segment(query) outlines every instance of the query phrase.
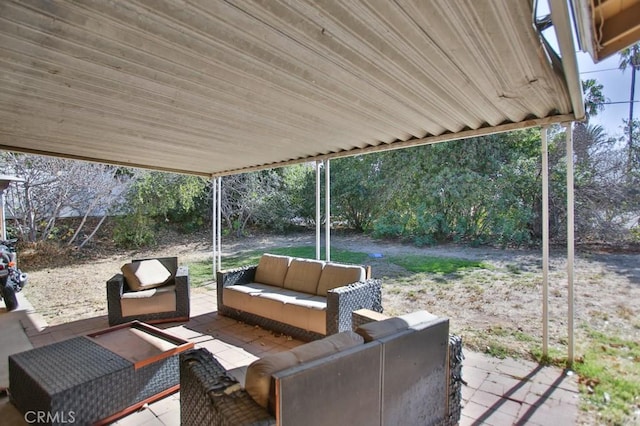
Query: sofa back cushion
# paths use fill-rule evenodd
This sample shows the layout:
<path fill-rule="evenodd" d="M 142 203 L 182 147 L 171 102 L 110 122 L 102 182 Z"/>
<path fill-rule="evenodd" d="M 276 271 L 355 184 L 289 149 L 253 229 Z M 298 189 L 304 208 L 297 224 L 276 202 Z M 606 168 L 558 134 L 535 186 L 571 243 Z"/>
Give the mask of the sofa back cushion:
<path fill-rule="evenodd" d="M 322 296 L 326 296 L 328 291 L 329 290 L 359 281 L 364 281 L 366 278 L 364 267 L 355 265 L 346 265 L 331 263 L 327 263 L 324 267 L 320 276 L 317 289 L 316 294 Z"/>
<path fill-rule="evenodd" d="M 261 257 L 257 267 L 254 280 L 259 283 L 282 287 L 285 279 L 291 258 L 287 256 L 283 256 L 268 254 L 263 254 Z"/>
<path fill-rule="evenodd" d="M 345 331 L 305 344 L 284 352 L 268 355 L 253 362 L 247 369 L 245 383 L 245 390 L 262 407 L 267 408 L 273 413 L 275 391 L 273 388 L 272 375 L 276 373 L 306 362 L 312 361 L 362 344 L 364 339 L 352 331 Z"/>
<path fill-rule="evenodd" d="M 412 313 L 390 318 L 380 321 L 371 322 L 360 326 L 356 329 L 356 333 L 363 337 L 365 342 L 381 339 L 416 326 L 420 324 L 432 321 L 438 317 L 426 311 L 417 311 Z"/>
<path fill-rule="evenodd" d="M 171 272 L 157 259 L 136 261 L 123 265 L 121 270 L 126 281 L 130 289 L 134 291 L 139 291 L 146 290 L 164 285 L 172 276 Z"/>
<path fill-rule="evenodd" d="M 284 281 L 284 288 L 296 291 L 315 295 L 317 290 L 318 282 L 324 266 L 325 262 L 317 260 L 299 259 L 293 259 L 290 264 Z"/>

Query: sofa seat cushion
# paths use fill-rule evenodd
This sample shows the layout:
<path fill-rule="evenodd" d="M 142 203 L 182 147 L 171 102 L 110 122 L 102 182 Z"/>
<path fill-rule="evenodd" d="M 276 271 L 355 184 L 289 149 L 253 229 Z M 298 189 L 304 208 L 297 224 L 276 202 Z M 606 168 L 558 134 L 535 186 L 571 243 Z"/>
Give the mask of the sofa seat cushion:
<path fill-rule="evenodd" d="M 317 260 L 301 259 L 293 259 L 290 264 L 285 278 L 283 287 L 292 290 L 315 295 L 317 291 L 318 282 L 324 266 L 325 262 Z"/>
<path fill-rule="evenodd" d="M 352 265 L 346 265 L 331 263 L 327 263 L 324 267 L 320 276 L 316 293 L 321 296 L 326 296 L 328 291 L 334 288 L 365 280 L 366 276 L 365 270 L 362 266 Z"/>
<path fill-rule="evenodd" d="M 263 291 L 256 294 L 258 297 L 266 299 L 278 301 L 282 303 L 291 303 L 298 299 L 302 299 L 315 296 L 314 295 L 295 291 L 282 288 L 273 288 L 268 291 Z"/>
<path fill-rule="evenodd" d="M 283 256 L 268 254 L 263 254 L 260 259 L 256 269 L 254 280 L 258 283 L 266 284 L 279 287 L 282 287 L 287 273 L 291 258 L 287 256 Z"/>
<path fill-rule="evenodd" d="M 418 327 L 422 324 L 432 321 L 438 317 L 426 311 L 417 311 L 412 313 L 377 321 L 372 322 L 362 325 L 356 329 L 356 332 L 364 338 L 365 342 L 376 340 L 389 336 L 395 333 L 409 329 Z"/>
<path fill-rule="evenodd" d="M 248 368 L 246 374 L 245 389 L 254 400 L 264 408 L 269 408 L 273 413 L 273 400 L 272 375 L 276 373 L 306 362 L 312 361 L 354 347 L 363 343 L 362 337 L 350 331 L 335 334 L 322 339 L 299 346 L 288 351 L 266 356 L 253 362 Z"/>
<path fill-rule="evenodd" d="M 251 284 L 227 286 L 223 290 L 223 298 L 225 306 L 254 314 L 276 321 L 281 322 L 297 327 L 322 334 L 326 334 L 326 298 L 263 284 L 249 283 Z"/>
<path fill-rule="evenodd" d="M 272 291 L 279 287 L 258 283 L 249 283 L 247 284 L 239 284 L 231 286 L 224 288 L 234 291 L 249 294 L 256 295 L 263 292 L 267 292 Z"/>
<path fill-rule="evenodd" d="M 121 269 L 124 277 L 130 289 L 136 291 L 146 290 L 164 285 L 172 276 L 171 272 L 157 259 L 149 259 L 151 260 L 136 261 L 125 264 Z"/>
<path fill-rule="evenodd" d="M 303 297 L 290 298 L 283 302 L 287 305 L 295 305 L 303 308 L 316 310 L 321 311 L 326 311 L 327 306 L 326 297 L 318 296 L 307 296 Z"/>
<path fill-rule="evenodd" d="M 322 334 L 326 334 L 326 297 L 316 296 L 284 289 L 277 289 L 277 291 L 265 292 L 257 294 L 257 298 L 260 302 L 262 306 L 256 308 L 269 318 L 288 324 L 292 326 Z"/>
<path fill-rule="evenodd" d="M 175 285 L 167 285 L 162 287 L 141 291 L 129 292 L 123 293 L 122 297 L 120 301 L 122 314 L 123 317 L 134 316 L 156 313 L 167 312 L 172 312 L 176 310 L 176 298 Z"/>
<path fill-rule="evenodd" d="M 281 288 L 272 286 L 249 284 L 245 285 L 234 285 L 223 288 L 223 295 L 224 305 L 231 308 L 247 312 L 274 320 L 279 321 L 281 316 L 281 302 L 276 302 L 269 303 L 270 301 L 266 299 L 262 299 L 258 297 L 262 292 L 268 292 L 282 290 Z"/>
<path fill-rule="evenodd" d="M 321 296 L 310 296 L 305 298 L 300 298 L 290 299 L 284 302 L 281 309 L 281 321 L 294 326 L 321 334 L 326 335 L 326 298 Z"/>

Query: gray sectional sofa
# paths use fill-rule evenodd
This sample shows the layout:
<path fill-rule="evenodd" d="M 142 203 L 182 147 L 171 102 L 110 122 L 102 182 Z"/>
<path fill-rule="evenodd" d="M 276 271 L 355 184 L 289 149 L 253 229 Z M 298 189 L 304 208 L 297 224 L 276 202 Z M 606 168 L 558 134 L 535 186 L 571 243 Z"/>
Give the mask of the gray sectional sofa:
<path fill-rule="evenodd" d="M 181 390 L 180 394 L 181 420 L 182 425 L 335 425 L 452 425 L 458 423 L 460 416 L 460 388 L 451 385 L 460 380 L 461 344 L 451 346 L 448 333 L 450 320 L 419 311 L 411 314 L 363 325 L 354 332 L 346 331 L 276 354 L 268 355 L 255 361 L 247 368 L 245 384 L 238 383 L 204 348 L 188 352 L 181 356 Z"/>
<path fill-rule="evenodd" d="M 370 267 L 343 264 L 268 254 L 264 254 L 256 266 L 218 272 L 217 277 L 217 300 L 219 313 L 249 323 L 254 324 L 304 340 L 313 340 L 342 331 L 351 330 L 351 311 L 365 308 L 382 313 L 380 281 L 370 278 Z"/>

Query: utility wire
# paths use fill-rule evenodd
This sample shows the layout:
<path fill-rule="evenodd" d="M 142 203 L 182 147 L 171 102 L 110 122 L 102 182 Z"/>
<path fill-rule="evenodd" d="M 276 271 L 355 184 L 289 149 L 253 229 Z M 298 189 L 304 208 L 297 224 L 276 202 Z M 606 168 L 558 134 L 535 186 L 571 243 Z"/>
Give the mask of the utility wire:
<path fill-rule="evenodd" d="M 610 68 L 606 69 L 597 70 L 587 71 L 583 71 L 578 74 L 586 74 L 602 72 L 607 71 L 615 71 L 613 70 L 622 71 L 618 68 Z"/>
<path fill-rule="evenodd" d="M 601 102 L 596 104 L 600 105 L 604 105 L 621 104 L 629 104 L 632 102 L 630 101 L 609 101 L 607 102 Z M 640 100 L 634 100 L 633 103 L 640 103 Z"/>

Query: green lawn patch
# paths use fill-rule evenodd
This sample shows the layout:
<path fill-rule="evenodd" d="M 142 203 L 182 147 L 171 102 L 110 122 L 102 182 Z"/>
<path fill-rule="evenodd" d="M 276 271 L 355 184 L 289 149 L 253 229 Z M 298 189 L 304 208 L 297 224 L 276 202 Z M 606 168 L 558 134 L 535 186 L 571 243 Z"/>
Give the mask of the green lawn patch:
<path fill-rule="evenodd" d="M 588 333 L 591 342 L 583 357 L 575 362 L 573 367 L 580 377 L 581 393 L 590 405 L 597 408 L 604 423 L 609 424 L 623 424 L 630 414 L 631 409 L 640 397 L 640 343 L 605 334 L 591 329 Z"/>
<path fill-rule="evenodd" d="M 488 269 L 489 266 L 480 261 L 452 258 L 417 255 L 408 255 L 404 256 L 393 256 L 388 258 L 389 261 L 402 267 L 411 272 L 418 273 L 450 274 L 458 272 L 462 270 L 475 268 Z"/>
<path fill-rule="evenodd" d="M 222 258 L 222 265 L 223 269 L 232 269 L 244 266 L 253 265 L 257 264 L 262 254 L 266 253 L 311 259 L 315 259 L 315 246 L 296 246 L 294 247 L 282 247 L 270 248 L 266 250 L 255 250 L 243 252 L 233 256 L 227 256 Z M 212 280 L 212 262 L 210 258 L 208 260 L 196 262 L 189 264 L 190 282 L 192 286 L 197 287 Z M 331 260 L 340 263 L 366 264 L 368 259 L 368 254 L 339 249 L 331 249 Z M 324 259 L 325 255 L 325 251 L 321 249 L 321 258 Z"/>
<path fill-rule="evenodd" d="M 368 253 L 354 252 L 346 250 L 331 248 L 331 261 L 342 263 L 361 264 L 366 264 L 369 258 Z M 299 246 L 295 247 L 285 247 L 269 249 L 265 252 L 269 253 L 311 259 L 315 259 L 315 246 Z M 321 248 L 320 257 L 321 259 L 325 259 L 325 250 Z M 258 251 L 259 255 L 262 255 L 263 251 Z"/>
<path fill-rule="evenodd" d="M 195 287 L 199 287 L 213 280 L 212 260 L 210 258 L 209 260 L 190 263 L 189 265 L 189 274 L 190 286 Z"/>

